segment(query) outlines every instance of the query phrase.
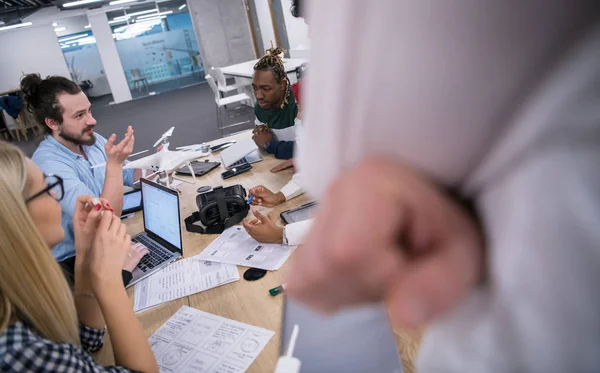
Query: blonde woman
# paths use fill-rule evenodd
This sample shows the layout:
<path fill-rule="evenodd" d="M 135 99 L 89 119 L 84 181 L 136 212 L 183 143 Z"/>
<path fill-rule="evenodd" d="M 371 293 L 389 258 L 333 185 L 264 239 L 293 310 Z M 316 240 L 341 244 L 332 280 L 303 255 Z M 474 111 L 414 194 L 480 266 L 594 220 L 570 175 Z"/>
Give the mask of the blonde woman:
<path fill-rule="evenodd" d="M 61 223 L 61 209 L 58 202 L 63 196 L 63 183 L 59 177 L 43 174 L 39 168 L 14 146 L 0 141 L 0 168 L 3 174 L 0 180 L 0 372 L 52 372 L 59 371 L 100 372 L 159 371 L 145 335 L 133 312 L 122 282 L 121 270 L 130 250 L 130 239 L 119 217 L 106 210 L 102 215 L 98 210 L 87 207 L 90 197 L 79 197 L 73 220 L 77 255 L 75 289 L 72 293 L 59 266 L 50 254 L 50 248 L 62 240 L 64 233 Z M 105 326 L 109 330 L 117 367 L 104 367 L 97 364 L 89 354 L 101 349 Z"/>

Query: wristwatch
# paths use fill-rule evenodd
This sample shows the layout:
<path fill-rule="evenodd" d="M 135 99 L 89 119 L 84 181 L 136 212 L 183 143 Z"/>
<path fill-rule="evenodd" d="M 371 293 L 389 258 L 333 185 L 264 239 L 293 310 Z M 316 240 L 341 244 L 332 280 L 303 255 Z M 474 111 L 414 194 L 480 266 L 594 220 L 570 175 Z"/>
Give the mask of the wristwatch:
<path fill-rule="evenodd" d="M 268 141 L 264 143 L 263 146 L 264 149 L 267 150 L 270 144 L 270 141 Z"/>

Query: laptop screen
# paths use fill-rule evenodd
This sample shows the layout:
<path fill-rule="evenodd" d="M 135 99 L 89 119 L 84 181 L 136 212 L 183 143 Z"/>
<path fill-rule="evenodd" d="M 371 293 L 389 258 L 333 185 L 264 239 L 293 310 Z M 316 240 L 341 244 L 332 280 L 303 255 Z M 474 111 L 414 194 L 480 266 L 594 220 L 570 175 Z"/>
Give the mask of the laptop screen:
<path fill-rule="evenodd" d="M 181 234 L 181 229 L 179 209 L 179 198 L 177 192 L 155 184 L 144 179 L 141 180 L 144 215 L 144 221 L 145 229 L 171 244 L 182 251 Z"/>

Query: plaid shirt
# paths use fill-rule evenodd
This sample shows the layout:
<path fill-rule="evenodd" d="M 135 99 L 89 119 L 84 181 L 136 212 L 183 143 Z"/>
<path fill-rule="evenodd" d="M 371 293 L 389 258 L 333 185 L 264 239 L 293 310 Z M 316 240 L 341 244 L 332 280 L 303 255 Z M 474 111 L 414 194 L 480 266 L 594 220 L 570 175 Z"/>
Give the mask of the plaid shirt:
<path fill-rule="evenodd" d="M 99 330 L 80 325 L 80 334 L 81 348 L 67 343 L 59 343 L 45 339 L 38 335 L 23 322 L 19 321 L 8 327 L 0 336 L 0 372 L 132 372 L 128 369 L 123 367 L 105 367 L 97 364 L 89 354 L 102 349 L 105 330 Z"/>

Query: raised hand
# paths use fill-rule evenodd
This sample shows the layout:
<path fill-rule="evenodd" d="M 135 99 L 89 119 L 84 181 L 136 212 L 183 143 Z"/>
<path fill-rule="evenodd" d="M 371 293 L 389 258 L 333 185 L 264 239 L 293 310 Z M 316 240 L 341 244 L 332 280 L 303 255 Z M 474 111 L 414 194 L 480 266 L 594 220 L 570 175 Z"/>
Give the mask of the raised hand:
<path fill-rule="evenodd" d="M 112 163 L 121 165 L 125 162 L 132 152 L 134 145 L 135 140 L 134 137 L 134 132 L 131 126 L 128 126 L 127 131 L 122 141 L 115 145 L 116 137 L 114 133 L 109 137 L 105 146 L 105 149 L 107 157 L 107 163 Z"/>

